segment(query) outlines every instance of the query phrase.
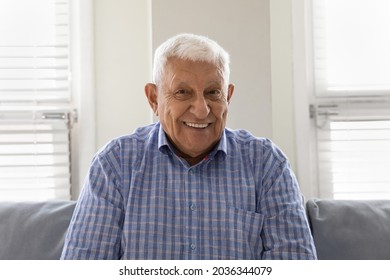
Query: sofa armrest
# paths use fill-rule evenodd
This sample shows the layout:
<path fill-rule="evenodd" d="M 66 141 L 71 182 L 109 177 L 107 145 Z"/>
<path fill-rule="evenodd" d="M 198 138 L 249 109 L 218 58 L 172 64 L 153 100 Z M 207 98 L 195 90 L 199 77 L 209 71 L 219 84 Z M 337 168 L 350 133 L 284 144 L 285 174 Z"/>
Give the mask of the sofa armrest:
<path fill-rule="evenodd" d="M 308 218 L 311 228 L 319 259 L 327 259 L 331 260 L 344 259 L 385 259 L 390 260 L 390 200 L 368 200 L 364 201 L 350 200 L 340 200 L 310 199 L 306 204 L 308 214 Z"/>
<path fill-rule="evenodd" d="M 37 260 L 41 259 L 46 260 L 55 259 L 59 259 L 61 254 L 64 241 L 64 237 L 70 222 L 76 202 L 72 201 L 51 201 L 47 202 L 0 202 L 0 259 L 5 260 L 13 260 L 17 259 L 32 260 Z"/>

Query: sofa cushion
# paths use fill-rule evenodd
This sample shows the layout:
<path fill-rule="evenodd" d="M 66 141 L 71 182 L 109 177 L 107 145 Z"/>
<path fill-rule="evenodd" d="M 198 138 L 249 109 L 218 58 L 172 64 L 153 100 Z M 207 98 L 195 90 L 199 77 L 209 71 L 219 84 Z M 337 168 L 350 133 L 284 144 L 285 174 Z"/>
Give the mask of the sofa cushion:
<path fill-rule="evenodd" d="M 365 201 L 345 200 L 326 200 L 314 199 L 307 202 L 308 217 L 317 251 L 318 258 L 331 260 L 344 259 L 385 259 L 390 260 L 390 200 L 369 200 Z"/>
<path fill-rule="evenodd" d="M 60 257 L 64 241 L 64 236 L 68 228 L 75 205 L 75 201 L 52 201 L 48 202 L 0 202 L 0 259 L 5 260 L 13 260 L 18 259 L 31 260 L 31 259 L 40 260 L 59 259 Z"/>

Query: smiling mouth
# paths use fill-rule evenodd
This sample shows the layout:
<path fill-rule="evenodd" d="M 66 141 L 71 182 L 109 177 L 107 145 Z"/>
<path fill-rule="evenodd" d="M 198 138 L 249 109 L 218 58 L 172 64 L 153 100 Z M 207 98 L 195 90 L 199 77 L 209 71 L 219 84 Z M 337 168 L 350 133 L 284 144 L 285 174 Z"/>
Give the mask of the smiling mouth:
<path fill-rule="evenodd" d="M 192 128 L 203 129 L 209 126 L 211 124 L 209 123 L 194 123 L 184 122 L 185 125 Z"/>

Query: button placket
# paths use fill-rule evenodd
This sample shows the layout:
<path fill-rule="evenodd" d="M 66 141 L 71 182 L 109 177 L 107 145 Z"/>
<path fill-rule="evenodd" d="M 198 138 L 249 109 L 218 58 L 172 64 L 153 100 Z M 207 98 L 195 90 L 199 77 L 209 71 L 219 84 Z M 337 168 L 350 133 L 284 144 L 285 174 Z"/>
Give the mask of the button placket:
<path fill-rule="evenodd" d="M 198 237 L 199 217 L 197 212 L 199 208 L 197 203 L 198 199 L 199 184 L 197 176 L 197 168 L 192 167 L 188 169 L 187 178 L 188 186 L 187 190 L 188 194 L 187 199 L 188 197 L 187 211 L 189 219 L 189 233 L 188 246 L 189 252 L 194 254 L 198 251 L 198 247 L 197 243 Z"/>

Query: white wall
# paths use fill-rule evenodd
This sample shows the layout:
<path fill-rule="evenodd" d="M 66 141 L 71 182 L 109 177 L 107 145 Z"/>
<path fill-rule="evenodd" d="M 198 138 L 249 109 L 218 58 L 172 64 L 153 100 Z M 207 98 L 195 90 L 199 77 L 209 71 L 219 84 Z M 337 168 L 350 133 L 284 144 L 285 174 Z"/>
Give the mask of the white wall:
<path fill-rule="evenodd" d="M 272 138 L 274 142 L 278 144 L 287 155 L 294 169 L 295 169 L 295 124 L 293 84 L 293 56 L 292 33 L 292 0 L 272 0 L 270 3 L 270 22 L 271 62 L 272 103 L 272 121 L 273 133 Z"/>
<path fill-rule="evenodd" d="M 309 98 L 313 91 L 313 87 L 312 66 L 310 64 L 312 60 L 310 52 L 311 47 L 307 37 L 310 32 L 308 28 L 309 24 L 308 12 L 311 8 L 308 1 L 304 0 L 294 0 L 292 7 L 292 16 L 293 27 L 292 31 L 293 45 L 293 77 L 294 99 L 295 123 L 295 139 L 296 166 L 298 178 L 302 191 L 307 198 L 315 197 L 319 197 L 318 183 L 316 174 L 312 174 L 313 166 L 317 164 L 315 145 L 314 146 L 311 140 L 314 136 L 315 130 L 311 127 L 313 124 L 310 119 Z"/>
<path fill-rule="evenodd" d="M 151 113 L 144 92 L 144 85 L 150 80 L 151 72 L 150 12 L 150 1 L 140 0 L 95 0 L 94 5 L 95 27 L 95 78 L 96 100 L 96 127 L 97 149 L 114 137 L 132 132 L 137 127 L 151 122 Z"/>

